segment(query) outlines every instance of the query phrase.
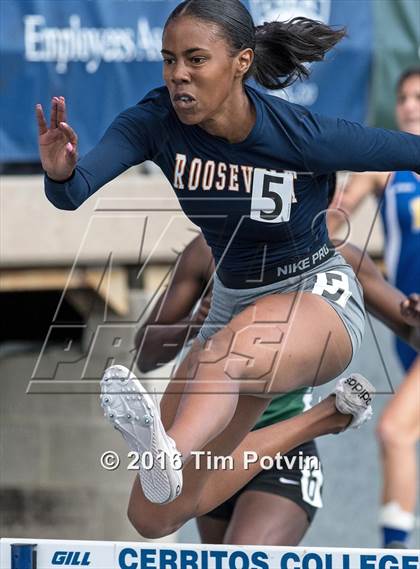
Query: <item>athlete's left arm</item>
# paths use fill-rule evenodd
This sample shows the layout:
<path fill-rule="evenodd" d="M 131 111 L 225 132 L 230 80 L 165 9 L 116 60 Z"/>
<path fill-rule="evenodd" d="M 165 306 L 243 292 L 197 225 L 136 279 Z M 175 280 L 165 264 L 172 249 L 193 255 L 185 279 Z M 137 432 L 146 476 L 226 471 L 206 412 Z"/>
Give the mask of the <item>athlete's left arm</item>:
<path fill-rule="evenodd" d="M 414 171 L 420 173 L 420 136 L 378 128 L 365 127 L 359 124 L 341 119 L 334 119 L 307 112 L 302 117 L 300 125 L 301 129 L 299 138 L 306 167 L 308 171 L 321 174 L 329 172 L 346 170 L 355 172 L 368 171 L 384 172 L 393 171 Z"/>
<path fill-rule="evenodd" d="M 367 310 L 379 319 L 397 335 L 416 350 L 420 351 L 420 302 L 415 300 L 415 294 L 410 300 L 399 290 L 395 288 L 386 281 L 368 254 L 362 251 L 352 244 L 347 244 L 339 249 L 341 253 L 354 270 L 363 288 L 365 303 Z"/>

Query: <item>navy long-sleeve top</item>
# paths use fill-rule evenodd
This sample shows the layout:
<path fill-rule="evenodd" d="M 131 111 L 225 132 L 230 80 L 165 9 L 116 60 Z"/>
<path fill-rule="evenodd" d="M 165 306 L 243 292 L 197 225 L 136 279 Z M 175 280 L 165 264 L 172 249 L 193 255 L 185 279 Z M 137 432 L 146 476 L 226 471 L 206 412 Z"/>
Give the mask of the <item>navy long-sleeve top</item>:
<path fill-rule="evenodd" d="M 159 165 L 174 189 L 183 211 L 201 229 L 218 265 L 226 272 L 239 276 L 243 274 L 261 276 L 261 266 L 269 268 L 300 259 L 328 240 L 325 218 L 328 195 L 328 174 L 337 171 L 389 171 L 408 170 L 420 172 L 420 136 L 367 127 L 340 119 L 319 116 L 303 107 L 246 86 L 246 91 L 256 109 L 256 123 L 247 138 L 239 143 L 230 143 L 224 139 L 211 135 L 198 126 L 183 125 L 175 113 L 166 87 L 153 90 L 138 104 L 122 112 L 113 122 L 97 146 L 79 161 L 71 179 L 61 183 L 45 178 L 45 190 L 48 198 L 57 208 L 74 210 L 101 187 L 131 166 L 150 160 Z"/>

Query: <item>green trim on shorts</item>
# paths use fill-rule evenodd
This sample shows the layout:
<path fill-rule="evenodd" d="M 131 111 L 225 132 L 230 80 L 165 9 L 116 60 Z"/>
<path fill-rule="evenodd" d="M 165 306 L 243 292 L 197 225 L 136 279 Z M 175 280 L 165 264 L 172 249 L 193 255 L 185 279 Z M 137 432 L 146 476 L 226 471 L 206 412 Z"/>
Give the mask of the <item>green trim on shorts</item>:
<path fill-rule="evenodd" d="M 287 419 L 302 413 L 305 408 L 304 396 L 308 393 L 307 387 L 277 397 L 272 400 L 270 404 L 261 416 L 253 430 L 259 429 Z"/>

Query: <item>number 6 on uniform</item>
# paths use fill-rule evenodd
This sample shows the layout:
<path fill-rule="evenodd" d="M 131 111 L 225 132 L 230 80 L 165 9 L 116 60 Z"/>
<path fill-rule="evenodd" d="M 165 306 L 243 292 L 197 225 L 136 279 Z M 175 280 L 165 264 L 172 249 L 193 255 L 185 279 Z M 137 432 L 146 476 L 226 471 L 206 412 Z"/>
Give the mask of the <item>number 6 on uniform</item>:
<path fill-rule="evenodd" d="M 327 271 L 329 272 L 318 273 L 316 276 L 316 282 L 312 292 L 313 294 L 317 294 L 337 303 L 339 305 L 344 308 L 348 300 L 352 294 L 349 288 L 349 281 L 347 275 L 339 271 Z"/>

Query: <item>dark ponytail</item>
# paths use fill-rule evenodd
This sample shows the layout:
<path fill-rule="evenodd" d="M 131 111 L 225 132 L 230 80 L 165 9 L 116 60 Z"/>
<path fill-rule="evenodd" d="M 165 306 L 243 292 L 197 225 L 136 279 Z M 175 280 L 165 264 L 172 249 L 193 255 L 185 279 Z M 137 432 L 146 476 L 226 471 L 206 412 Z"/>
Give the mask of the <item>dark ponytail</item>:
<path fill-rule="evenodd" d="M 185 0 L 174 9 L 167 21 L 165 27 L 173 20 L 181 16 L 189 16 L 216 24 L 219 28 L 220 36 L 230 45 L 233 56 L 243 49 L 251 48 L 255 54 L 254 62 L 245 79 L 253 76 L 258 83 L 269 89 L 281 89 L 291 84 L 299 78 L 308 77 L 309 71 L 304 64 L 323 60 L 325 54 L 345 36 L 345 30 L 341 29 L 335 30 L 324 24 L 307 18 L 299 17 L 286 22 L 273 22 L 255 27 L 251 14 L 240 0 Z"/>
<path fill-rule="evenodd" d="M 296 17 L 289 21 L 266 23 L 256 28 L 255 62 L 252 70 L 256 81 L 268 89 L 283 89 L 298 79 L 309 77 L 310 70 L 304 64 L 323 60 L 327 52 L 331 49 L 347 34 L 343 29 L 335 30 L 321 22 L 301 17 Z"/>

